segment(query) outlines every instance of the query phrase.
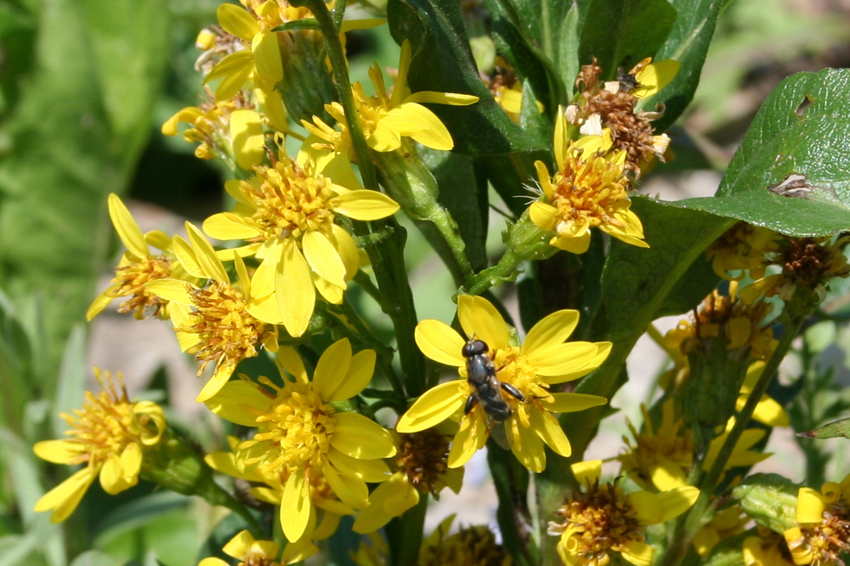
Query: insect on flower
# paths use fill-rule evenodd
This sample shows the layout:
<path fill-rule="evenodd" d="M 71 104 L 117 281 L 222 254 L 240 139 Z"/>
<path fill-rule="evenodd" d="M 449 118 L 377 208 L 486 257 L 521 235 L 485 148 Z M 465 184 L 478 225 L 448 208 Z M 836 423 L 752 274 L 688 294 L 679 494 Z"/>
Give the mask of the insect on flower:
<path fill-rule="evenodd" d="M 494 364 L 488 353 L 490 349 L 485 342 L 472 338 L 462 347 L 462 356 L 466 358 L 467 380 L 474 390 L 467 399 L 463 413 L 468 414 L 479 404 L 489 419 L 498 423 L 504 422 L 511 416 L 511 408 L 502 395 L 503 390 L 522 402 L 526 401 L 525 397 L 516 387 L 509 383 L 500 381 Z"/>

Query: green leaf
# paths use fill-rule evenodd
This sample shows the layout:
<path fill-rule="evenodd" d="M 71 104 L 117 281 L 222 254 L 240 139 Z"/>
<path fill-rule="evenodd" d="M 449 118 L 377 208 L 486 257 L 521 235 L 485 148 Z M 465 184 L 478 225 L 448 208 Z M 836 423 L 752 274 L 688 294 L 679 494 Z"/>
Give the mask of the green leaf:
<path fill-rule="evenodd" d="M 628 70 L 643 59 L 656 53 L 670 33 L 677 18 L 676 9 L 666 0 L 592 0 L 588 8 L 589 17 L 584 20 L 580 36 L 579 59 L 582 64 L 590 64 L 594 57 L 602 70 L 602 78 L 607 81 L 617 78 L 617 70 L 621 66 Z"/>
<path fill-rule="evenodd" d="M 824 439 L 840 437 L 850 439 L 850 418 L 845 418 L 817 428 L 807 432 L 798 433 L 798 436 L 820 439 Z"/>
<path fill-rule="evenodd" d="M 72 330 L 67 342 L 60 369 L 52 415 L 52 429 L 55 437 L 61 437 L 68 428 L 67 422 L 61 418 L 60 413 L 73 414 L 73 409 L 80 409 L 83 404 L 84 392 L 88 373 L 87 364 L 87 331 L 83 323 L 78 323 Z"/>
<path fill-rule="evenodd" d="M 660 92 L 655 96 L 641 102 L 639 108 L 653 109 L 658 104 L 665 104 L 665 115 L 653 123 L 656 132 L 666 131 L 684 111 L 692 100 L 698 84 L 707 52 L 713 36 L 717 18 L 722 9 L 724 2 L 717 0 L 671 0 L 670 2 L 677 12 L 677 17 L 664 45 L 655 54 L 655 60 L 675 60 L 680 62 L 681 66 L 677 76 Z"/>
<path fill-rule="evenodd" d="M 33 385 L 36 381 L 32 361 L 33 357 L 32 343 L 26 330 L 21 323 L 14 307 L 5 294 L 0 291 L 0 375 L 4 376 L 4 384 L 2 400 L 0 404 L 0 423 L 17 432 L 21 432 L 23 410 L 26 404 L 34 396 Z"/>
<path fill-rule="evenodd" d="M 293 31 L 319 30 L 320 28 L 316 19 L 314 18 L 306 18 L 302 19 L 289 21 L 274 28 L 272 31 L 276 32 Z"/>
<path fill-rule="evenodd" d="M 847 132 L 850 125 L 850 107 L 846 103 L 850 90 L 850 70 L 825 69 L 816 73 L 799 73 L 783 81 L 763 104 L 731 162 L 715 197 L 682 200 L 677 205 L 743 221 L 797 237 L 830 235 L 850 228 L 850 146 L 847 139 Z"/>
<path fill-rule="evenodd" d="M 413 54 L 408 81 L 412 92 L 424 90 L 477 95 L 481 100 L 470 106 L 454 106 L 435 104 L 429 106 L 451 132 L 456 152 L 473 155 L 500 154 L 544 149 L 518 126 L 514 124 L 497 104 L 478 74 L 457 5 L 436 0 L 390 0 L 387 5 L 388 21 L 393 38 L 400 44 L 406 39 L 410 40 Z"/>
<path fill-rule="evenodd" d="M 125 564 L 125 560 L 111 555 L 100 550 L 89 550 L 79 555 L 71 562 L 70 566 L 121 566 Z"/>
<path fill-rule="evenodd" d="M 64 341 L 73 323 L 81 320 L 92 295 L 95 278 L 110 241 L 105 201 L 108 192 L 124 192 L 150 131 L 151 108 L 158 92 L 166 62 L 169 37 L 167 4 L 165 0 L 44 0 L 40 5 L 33 72 L 4 128 L 12 146 L 0 164 L 0 262 L 4 267 L 1 282 L 17 305 L 38 291 L 45 297 L 49 336 L 48 344 L 39 344 L 51 375 L 55 375 Z M 51 380 L 41 384 L 48 392 L 53 390 Z M 26 54 L 6 53 L 11 60 Z"/>
<path fill-rule="evenodd" d="M 690 311 L 698 305 L 717 285 L 720 279 L 713 270 L 711 261 L 703 255 L 695 260 L 675 285 L 656 314 L 656 317 L 679 315 Z"/>

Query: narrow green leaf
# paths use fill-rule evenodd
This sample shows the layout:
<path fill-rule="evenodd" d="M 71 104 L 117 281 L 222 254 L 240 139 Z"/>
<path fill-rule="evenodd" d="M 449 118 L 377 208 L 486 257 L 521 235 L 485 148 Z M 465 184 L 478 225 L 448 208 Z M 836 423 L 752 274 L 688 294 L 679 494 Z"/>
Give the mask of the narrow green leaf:
<path fill-rule="evenodd" d="M 769 228 L 790 236 L 825 236 L 850 228 L 850 146 L 846 137 L 850 128 L 850 107 L 845 103 L 850 95 L 850 70 L 825 69 L 816 73 L 799 73 L 783 81 L 763 104 L 731 162 L 715 197 L 691 199 L 678 202 L 677 206 L 700 210 Z"/>
<path fill-rule="evenodd" d="M 272 31 L 276 32 L 293 31 L 318 30 L 320 29 L 317 21 L 315 18 L 307 18 L 303 19 L 290 21 L 275 27 Z"/>
<path fill-rule="evenodd" d="M 56 438 L 61 437 L 68 428 L 66 421 L 60 417 L 60 413 L 72 414 L 73 409 L 81 409 L 83 401 L 87 372 L 87 330 L 83 323 L 78 323 L 72 330 L 67 342 L 60 368 L 55 400 L 52 415 L 52 430 Z"/>
<path fill-rule="evenodd" d="M 607 80 L 616 79 L 618 67 L 625 67 L 626 71 L 646 57 L 654 55 L 662 45 L 672 30 L 677 17 L 677 10 L 666 0 L 591 0 L 587 13 L 592 16 L 585 19 L 581 31 L 579 53 L 579 59 L 582 64 L 589 64 L 595 57 L 602 70 L 602 79 Z"/>
<path fill-rule="evenodd" d="M 454 106 L 435 104 L 430 106 L 451 132 L 456 152 L 473 155 L 502 154 L 512 152 L 542 149 L 520 127 L 513 123 L 497 104 L 478 74 L 457 5 L 436 0 L 390 0 L 387 5 L 388 21 L 393 38 L 400 44 L 406 39 L 410 39 L 413 53 L 408 83 L 412 92 L 424 90 L 478 95 L 480 100 L 472 106 Z"/>
<path fill-rule="evenodd" d="M 824 439 L 840 437 L 850 439 L 850 418 L 845 418 L 812 430 L 807 432 L 798 433 L 798 436 L 820 439 Z"/>
<path fill-rule="evenodd" d="M 665 104 L 665 115 L 653 123 L 656 132 L 666 131 L 690 104 L 699 82 L 700 76 L 707 52 L 714 33 L 717 18 L 724 4 L 722 0 L 670 0 L 677 13 L 677 17 L 667 40 L 655 55 L 655 60 L 675 60 L 680 62 L 681 66 L 678 74 L 670 84 L 655 96 L 643 101 L 639 108 L 653 109 L 658 104 Z"/>

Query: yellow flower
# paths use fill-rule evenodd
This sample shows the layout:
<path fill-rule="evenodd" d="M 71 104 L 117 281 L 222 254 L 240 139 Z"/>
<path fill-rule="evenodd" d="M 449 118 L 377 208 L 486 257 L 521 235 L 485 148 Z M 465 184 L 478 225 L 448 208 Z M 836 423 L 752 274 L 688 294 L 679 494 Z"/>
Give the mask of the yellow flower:
<path fill-rule="evenodd" d="M 306 151 L 300 153 L 297 162 L 282 153 L 273 167 L 255 167 L 256 175 L 248 181 L 230 180 L 225 187 L 238 203 L 232 212 L 215 214 L 204 222 L 204 230 L 211 236 L 222 240 L 245 239 L 251 243 L 235 251 L 237 256 L 257 256 L 262 261 L 253 278 L 255 296 L 273 296 L 277 315 L 291 336 L 299 337 L 307 330 L 314 309 L 316 290 L 330 303 L 341 304 L 348 281 L 355 275 L 359 267 L 358 247 L 346 230 L 333 222 L 337 214 L 364 221 L 375 220 L 393 215 L 400 206 L 381 192 L 360 189 L 345 155 L 339 155 L 317 161 Z M 221 255 L 233 258 L 234 251 L 226 250 Z"/>
<path fill-rule="evenodd" d="M 566 133 L 567 127 L 563 111 L 558 113 L 554 145 L 558 170 L 552 178 L 545 164 L 541 160 L 535 163 L 543 198 L 532 203 L 529 209 L 529 216 L 533 223 L 542 230 L 555 232 L 549 244 L 560 249 L 579 254 L 586 252 L 590 243 L 590 228 L 597 228 L 626 243 L 640 247 L 647 247 L 640 219 L 630 209 L 631 202 L 627 194 L 628 186 L 624 165 L 625 152 L 618 152 L 609 158 L 594 149 L 605 147 L 604 136 L 586 136 L 579 142 L 569 142 Z"/>
<path fill-rule="evenodd" d="M 462 336 L 446 324 L 436 320 L 425 320 L 419 323 L 415 331 L 416 342 L 425 355 L 434 361 L 459 368 L 461 379 L 444 383 L 424 393 L 399 420 L 397 432 L 412 433 L 427 429 L 451 417 L 460 417 L 461 424 L 449 454 L 448 467 L 453 468 L 463 466 L 479 448 L 483 447 L 490 433 L 488 414 L 479 402 L 469 414 L 462 414 L 468 399 L 477 393 L 467 379 L 466 358 L 461 354 L 468 339 L 482 340 L 489 348 L 488 354 L 495 366 L 497 379 L 515 388 L 525 398 L 524 403 L 509 393 L 501 394 L 512 410 L 503 424 L 511 450 L 524 466 L 537 473 L 545 468 L 544 442 L 557 453 L 566 457 L 572 453 L 569 442 L 553 413 L 574 412 L 607 403 L 603 397 L 571 393 L 550 393 L 549 386 L 574 380 L 591 372 L 602 363 L 610 351 L 611 343 L 564 342 L 576 327 L 579 317 L 578 311 L 562 310 L 545 317 L 530 330 L 522 347 L 511 341 L 511 330 L 493 305 L 481 297 L 462 295 L 458 297 L 458 317 L 466 337 Z"/>
<path fill-rule="evenodd" d="M 453 148 L 453 141 L 449 132 L 436 115 L 421 103 L 443 104 L 465 106 L 479 101 L 477 96 L 463 94 L 422 91 L 412 94 L 407 84 L 407 77 L 411 60 L 410 42 L 406 39 L 402 45 L 398 73 L 391 96 L 387 93 L 380 67 L 375 63 L 369 72 L 376 94 L 368 97 L 360 83 L 355 83 L 352 88 L 361 127 L 368 146 L 377 152 L 390 152 L 401 148 L 401 137 L 408 137 L 430 148 L 447 151 Z M 302 120 L 302 125 L 318 138 L 325 140 L 329 144 L 317 144 L 324 149 L 332 149 L 338 153 L 348 153 L 351 143 L 342 105 L 335 102 L 325 106 L 326 111 L 336 120 L 340 131 L 334 130 L 317 117 L 313 117 L 314 125 Z"/>
<path fill-rule="evenodd" d="M 641 487 L 647 489 L 667 490 L 685 485 L 693 462 L 694 443 L 691 431 L 686 428 L 683 420 L 676 415 L 675 402 L 671 399 L 662 404 L 662 418 L 658 426 L 654 426 L 645 405 L 640 405 L 645 419 L 643 430 L 639 431 L 629 422 L 628 426 L 634 439 L 634 446 L 627 437 L 623 437 L 628 450 L 617 457 L 625 473 Z M 751 466 L 767 458 L 771 455 L 749 450 L 764 437 L 766 431 L 759 429 L 747 429 L 742 434 L 725 465 L 724 470 L 745 466 Z M 735 421 L 733 417 L 726 426 L 711 442 L 702 467 L 707 470 L 711 467 Z"/>
<path fill-rule="evenodd" d="M 799 489 L 796 511 L 796 520 L 798 526 L 785 531 L 784 536 L 796 565 L 813 564 L 817 566 L 832 566 L 836 564 L 842 564 L 841 557 L 847 552 L 850 539 L 850 473 L 840 483 L 828 482 L 818 491 L 805 487 Z"/>
<path fill-rule="evenodd" d="M 564 517 L 564 523 L 549 522 L 549 535 L 560 536 L 556 551 L 567 566 L 594 566 L 608 564 L 611 552 L 619 552 L 625 560 L 637 566 L 650 566 L 653 554 L 653 547 L 645 543 L 644 526 L 663 523 L 681 514 L 691 507 L 699 495 L 699 490 L 691 486 L 684 486 L 657 493 L 642 491 L 625 494 L 617 482 L 600 484 L 601 460 L 576 463 L 571 467 L 577 479 L 587 488 L 584 492 L 575 492 L 556 513 Z"/>
<path fill-rule="evenodd" d="M 257 540 L 247 530 L 243 530 L 231 539 L 222 549 L 223 553 L 237 560 L 237 566 L 281 566 L 301 561 L 318 552 L 318 548 L 311 544 L 309 549 L 296 544 L 289 544 L 285 547 L 282 558 L 278 561 L 279 547 L 277 543 L 271 541 Z M 208 557 L 200 561 L 199 566 L 231 566 L 228 562 L 216 557 Z"/>
<path fill-rule="evenodd" d="M 171 240 L 162 232 L 154 231 L 143 234 L 127 208 L 116 194 L 111 193 L 108 198 L 108 206 L 110 217 L 118 235 L 127 250 L 122 256 L 110 286 L 93 301 L 86 313 L 87 320 L 91 320 L 96 316 L 113 300 L 118 297 L 130 297 L 119 306 L 118 313 L 133 312 L 135 319 L 141 319 L 150 309 L 159 318 L 169 318 L 168 301 L 152 293 L 145 286 L 150 281 L 167 278 L 192 279 L 179 264 L 172 251 Z M 164 252 L 156 255 L 150 253 L 149 244 Z"/>
<path fill-rule="evenodd" d="M 706 253 L 712 264 L 715 273 L 722 278 L 730 280 L 738 280 L 744 278 L 745 272 L 733 278 L 727 273 L 731 271 L 748 271 L 750 276 L 754 279 L 760 279 L 764 277 L 767 264 L 767 256 L 780 248 L 776 241 L 779 236 L 776 232 L 765 228 L 750 225 L 744 222 L 738 222 L 707 249 Z"/>
<path fill-rule="evenodd" d="M 787 544 L 783 536 L 757 524 L 758 536 L 748 537 L 743 541 L 743 558 L 745 566 L 794 566 L 794 562 Z"/>
<path fill-rule="evenodd" d="M 51 521 L 55 523 L 63 521 L 70 516 L 95 478 L 99 477 L 102 488 L 109 494 L 114 495 L 136 485 L 141 468 L 144 448 L 157 445 L 166 426 L 162 408 L 150 401 L 131 402 L 128 398 L 121 374 L 116 374 L 117 384 L 109 372 L 105 372 L 105 380 L 98 368 L 93 369 L 103 390 L 97 395 L 87 390 L 82 410 L 75 410 L 74 415 L 64 414 L 60 415 L 72 429 L 66 433 L 71 438 L 38 442 L 33 448 L 36 455 L 49 462 L 68 465 L 85 464 L 83 468 L 43 496 L 35 505 L 35 511 L 40 512 L 52 510 Z"/>
<path fill-rule="evenodd" d="M 441 489 L 448 486 L 454 493 L 459 493 L 463 478 L 463 468 L 447 468 L 447 462 L 451 437 L 449 431 L 451 427 L 439 426 L 434 428 L 410 434 L 393 434 L 397 451 L 394 461 L 389 462 L 391 468 L 397 470 L 390 479 L 380 484 L 370 495 L 370 505 L 358 513 L 353 528 L 354 532 L 363 533 L 373 532 L 384 526 L 393 518 L 399 516 L 419 503 L 421 493 L 430 493 L 438 500 Z"/>
<path fill-rule="evenodd" d="M 296 351 L 289 347 L 281 347 L 277 358 L 280 367 L 293 377 L 294 381 L 285 380 L 282 388 L 265 377 L 259 378 L 264 388 L 246 380 L 227 383 L 208 404 L 214 413 L 241 426 L 256 426 L 258 430 L 254 437 L 237 445 L 237 461 L 246 468 L 255 468 L 260 475 L 279 477 L 283 489 L 279 501 L 281 527 L 287 539 L 294 542 L 302 538 L 315 514 L 312 497 L 319 479 L 323 479 L 330 491 L 350 508 L 363 509 L 369 504 L 369 492 L 366 482 L 380 482 L 390 478 L 389 468 L 380 460 L 392 456 L 397 452 L 389 432 L 373 421 L 357 413 L 336 411 L 331 403 L 347 400 L 359 394 L 371 381 L 376 357 L 373 350 L 364 350 L 353 356 L 349 340 L 343 339 L 330 346 L 318 360 L 312 382 L 308 378 L 307 371 Z"/>
<path fill-rule="evenodd" d="M 248 275 L 246 267 L 240 257 L 235 258 L 238 284 L 234 285 L 211 245 L 197 227 L 187 222 L 186 227 L 190 243 L 175 235 L 173 246 L 178 257 L 189 273 L 208 282 L 202 287 L 174 279 L 157 280 L 147 284 L 147 290 L 172 302 L 171 315 L 181 350 L 194 354 L 201 363 L 198 375 L 203 373 L 208 363 L 214 362 L 215 371 L 196 399 L 199 403 L 210 398 L 227 382 L 240 361 L 257 355 L 261 346 L 275 352 L 278 344 L 278 332 L 274 325 L 280 322 L 273 297 L 258 296 Z"/>

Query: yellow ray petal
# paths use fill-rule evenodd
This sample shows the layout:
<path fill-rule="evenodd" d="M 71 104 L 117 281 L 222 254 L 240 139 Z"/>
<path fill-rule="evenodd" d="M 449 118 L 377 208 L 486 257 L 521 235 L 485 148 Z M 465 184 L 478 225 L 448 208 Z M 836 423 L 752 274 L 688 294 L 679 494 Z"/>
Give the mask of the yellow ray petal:
<path fill-rule="evenodd" d="M 242 7 L 235 4 L 221 4 L 217 10 L 217 19 L 222 28 L 229 33 L 249 43 L 254 36 L 261 30 L 259 23 Z"/>
<path fill-rule="evenodd" d="M 108 208 L 110 217 L 118 235 L 125 247 L 134 255 L 140 259 L 146 258 L 149 254 L 149 250 L 143 234 L 137 223 L 136 223 L 128 209 L 116 194 L 110 193 L 108 200 Z"/>
<path fill-rule="evenodd" d="M 560 375 L 546 376 L 541 375 L 543 382 L 551 385 L 571 381 L 586 375 L 601 365 L 610 353 L 612 346 L 612 342 L 601 342 L 596 343 L 597 351 L 595 355 L 584 360 L 584 365 L 572 368 L 572 370 Z"/>
<path fill-rule="evenodd" d="M 561 456 L 568 457 L 571 455 L 571 447 L 568 439 L 566 435 L 555 417 L 548 413 L 541 413 L 539 410 L 533 409 L 530 411 L 532 428 L 537 434 L 550 448 Z"/>
<path fill-rule="evenodd" d="M 311 279 L 309 266 L 301 252 L 294 243 L 290 242 L 284 249 L 284 255 L 281 263 L 276 271 L 275 289 L 278 302 L 287 332 L 294 337 L 299 337 L 304 334 L 310 322 L 315 304 L 315 288 Z"/>
<path fill-rule="evenodd" d="M 33 446 L 34 453 L 40 458 L 49 462 L 59 464 L 70 464 L 77 463 L 77 458 L 84 450 L 81 445 L 73 441 L 61 439 L 62 440 L 54 440 L 40 441 Z"/>
<path fill-rule="evenodd" d="M 650 566 L 654 552 L 653 547 L 645 543 L 631 539 L 627 539 L 621 547 L 621 554 L 627 561 L 636 566 Z"/>
<path fill-rule="evenodd" d="M 479 449 L 483 447 L 486 441 L 489 436 L 487 426 L 484 422 L 480 411 L 475 410 L 470 416 L 463 421 L 460 428 L 454 438 L 449 454 L 447 465 L 451 469 L 463 467 Z"/>
<path fill-rule="evenodd" d="M 235 369 L 236 361 L 230 360 L 219 364 L 215 369 L 215 371 L 196 398 L 196 402 L 205 402 L 221 390 L 221 389 L 228 381 L 232 375 Z"/>
<path fill-rule="evenodd" d="M 359 251 L 355 242 L 351 236 L 340 225 L 332 224 L 332 242 L 337 250 L 346 268 L 345 280 L 348 281 L 354 278 L 360 268 Z"/>
<path fill-rule="evenodd" d="M 336 389 L 330 396 L 329 401 L 339 401 L 349 399 L 359 394 L 370 382 L 373 376 L 376 359 L 376 354 L 374 350 L 363 350 L 352 357 L 348 373 Z"/>
<path fill-rule="evenodd" d="M 196 258 L 195 253 L 187 241 L 176 234 L 172 240 L 172 249 L 178 260 L 185 271 L 194 277 L 206 280 L 207 276 L 203 271 Z"/>
<path fill-rule="evenodd" d="M 254 65 L 253 52 L 246 50 L 240 50 L 228 55 L 216 64 L 204 78 L 204 85 L 217 79 L 230 76 L 244 75 L 245 81 L 253 70 Z M 216 97 L 217 103 L 230 98 L 220 98 Z M 241 84 L 234 90 L 238 91 L 241 86 Z"/>
<path fill-rule="evenodd" d="M 458 318 L 462 328 L 468 337 L 475 337 L 485 342 L 491 350 L 509 348 L 509 333 L 507 325 L 502 317 L 493 305 L 482 297 L 467 295 L 458 295 Z"/>
<path fill-rule="evenodd" d="M 820 524 L 823 520 L 823 514 L 826 508 L 822 494 L 818 491 L 807 487 L 801 487 L 798 492 L 798 499 L 796 511 L 796 521 L 801 524 Z"/>
<path fill-rule="evenodd" d="M 554 134 L 554 144 L 555 166 L 559 169 L 563 167 L 567 157 L 567 150 L 570 138 L 569 135 L 565 109 L 559 105 Z"/>
<path fill-rule="evenodd" d="M 221 283 L 229 283 L 229 278 L 223 265 L 216 255 L 215 251 L 212 246 L 200 230 L 190 222 L 186 222 L 185 224 L 189 241 L 198 264 L 207 277 L 215 280 Z"/>
<path fill-rule="evenodd" d="M 399 472 L 389 480 L 378 486 L 370 495 L 370 505 L 359 512 L 353 526 L 354 532 L 364 534 L 374 532 L 386 525 L 394 517 L 399 516 L 417 504 L 419 500 L 418 492 Z"/>
<path fill-rule="evenodd" d="M 453 149 L 453 141 L 449 132 L 445 126 L 434 113 L 423 106 L 413 102 L 407 102 L 402 105 L 391 110 L 388 114 L 386 119 L 391 121 L 398 130 L 401 136 L 411 137 L 416 141 L 432 149 L 447 151 Z"/>
<path fill-rule="evenodd" d="M 420 91 L 410 95 L 404 99 L 404 103 L 420 103 L 443 104 L 455 106 L 465 106 L 473 104 L 481 100 L 478 96 L 466 94 L 454 93 L 446 93 L 431 91 Z"/>
<path fill-rule="evenodd" d="M 588 363 L 596 359 L 598 349 L 597 344 L 589 342 L 569 342 L 537 348 L 534 357 L 530 356 L 530 362 L 536 368 L 538 375 L 546 377 L 551 376 L 560 376 L 583 369 L 588 367 Z"/>
<path fill-rule="evenodd" d="M 601 470 L 602 460 L 591 460 L 589 461 L 582 461 L 571 465 L 571 469 L 577 481 L 582 485 L 592 485 L 600 479 L 601 475 Z"/>
<path fill-rule="evenodd" d="M 281 527 L 286 537 L 290 542 L 294 542 L 301 538 L 305 531 L 310 517 L 312 505 L 310 497 L 310 484 L 305 479 L 303 470 L 296 470 L 288 479 L 285 485 L 280 508 L 280 517 Z"/>
<path fill-rule="evenodd" d="M 341 385 L 349 370 L 352 358 L 351 344 L 346 337 L 330 345 L 324 352 L 317 363 L 313 378 L 313 389 L 324 399 L 330 399 L 337 388 Z"/>
<path fill-rule="evenodd" d="M 637 74 L 635 78 L 641 84 L 631 93 L 638 98 L 646 98 L 655 94 L 661 90 L 672 81 L 677 74 L 680 68 L 680 62 L 673 60 L 666 60 L 656 62 L 646 66 L 642 71 Z"/>
<path fill-rule="evenodd" d="M 331 489 L 339 498 L 344 503 L 356 509 L 360 509 L 366 507 L 369 503 L 369 493 L 368 488 L 364 482 L 356 477 L 340 475 L 330 463 L 325 463 L 322 467 L 322 472 L 324 477 Z"/>
<path fill-rule="evenodd" d="M 557 311 L 545 317 L 532 327 L 525 339 L 521 351 L 525 355 L 535 359 L 535 351 L 544 349 L 562 344 L 572 333 L 579 321 L 579 311 L 568 309 Z"/>
<path fill-rule="evenodd" d="M 160 279 L 148 282 L 145 286 L 145 289 L 157 296 L 172 302 L 184 305 L 193 305 L 190 290 L 193 286 L 185 281 L 174 279 Z"/>
<path fill-rule="evenodd" d="M 276 32 L 264 30 L 253 36 L 252 47 L 257 72 L 264 78 L 275 83 L 280 82 L 283 78 L 283 69 L 280 48 Z"/>
<path fill-rule="evenodd" d="M 603 405 L 607 403 L 607 399 L 603 397 L 594 395 L 573 393 L 563 393 L 557 392 L 551 394 L 553 401 L 542 400 L 540 401 L 546 410 L 552 412 L 557 413 L 578 412 L 589 408 Z"/>
<path fill-rule="evenodd" d="M 333 202 L 334 211 L 356 220 L 371 221 L 388 217 L 396 213 L 400 207 L 395 201 L 385 194 L 375 191 L 362 189 L 349 191 L 335 198 Z"/>
<path fill-rule="evenodd" d="M 340 255 L 327 237 L 319 231 L 312 230 L 305 233 L 302 239 L 304 257 L 313 271 L 333 285 L 344 288 L 346 284 L 344 278 L 346 269 Z"/>
<path fill-rule="evenodd" d="M 161 130 L 162 134 L 168 136 L 173 136 L 179 134 L 178 123 L 181 122 L 192 124 L 200 117 L 202 117 L 204 114 L 198 107 L 187 107 L 180 110 L 171 117 L 162 125 Z"/>
<path fill-rule="evenodd" d="M 395 430 L 401 433 L 413 433 L 432 427 L 446 419 L 461 409 L 466 400 L 464 382 L 460 380 L 456 380 L 441 384 L 425 392 L 405 413 L 399 420 Z"/>
<path fill-rule="evenodd" d="M 56 523 L 64 521 L 73 513 L 88 488 L 94 480 L 97 474 L 96 470 L 87 467 L 80 470 L 41 497 L 34 507 L 34 511 L 39 512 L 53 510 L 51 517 L 51 522 Z"/>
<path fill-rule="evenodd" d="M 328 457 L 333 465 L 341 474 L 356 477 L 363 481 L 371 483 L 378 483 L 387 480 L 392 475 L 387 465 L 381 460 L 374 460 L 356 459 L 344 454 L 333 448 L 328 452 Z"/>
<path fill-rule="evenodd" d="M 236 109 L 230 115 L 229 129 L 232 145 L 233 154 L 239 167 L 250 171 L 256 165 L 260 164 L 265 156 L 263 127 L 261 117 L 256 111 L 248 109 Z"/>
<path fill-rule="evenodd" d="M 225 383 L 216 395 L 207 400 L 205 404 L 213 413 L 226 420 L 242 426 L 257 427 L 256 415 L 245 410 L 246 406 L 261 410 L 266 409 L 270 403 L 269 398 L 261 392 L 260 388 L 254 384 L 240 379 Z"/>
<path fill-rule="evenodd" d="M 522 426 L 517 418 L 513 418 L 509 421 L 513 434 L 508 435 L 510 439 L 514 439 L 519 438 L 519 443 L 515 439 L 511 443 L 511 449 L 513 453 L 522 464 L 531 471 L 535 473 L 540 473 L 545 469 L 546 459 L 544 448 L 540 437 L 532 431 Z"/>
<path fill-rule="evenodd" d="M 542 230 L 547 231 L 553 230 L 558 213 L 558 209 L 548 204 L 539 201 L 535 201 L 530 205 L 528 210 L 529 218 L 533 224 Z"/>
<path fill-rule="evenodd" d="M 466 342 L 455 330 L 443 322 L 432 319 L 420 321 L 415 330 L 415 340 L 418 346 L 425 356 L 433 360 L 446 365 L 457 367 L 465 365 L 466 361 L 462 354 L 462 350 Z"/>
<path fill-rule="evenodd" d="M 103 293 L 97 296 L 86 311 L 86 320 L 90 321 L 106 308 L 115 298 L 106 294 L 114 290 L 119 286 L 115 285 L 109 288 Z"/>
<path fill-rule="evenodd" d="M 354 458 L 365 459 L 388 458 L 397 453 L 392 438 L 388 431 L 373 421 L 357 413 L 339 413 L 334 416 L 336 422 L 334 434 L 331 440 L 331 445 L 342 453 Z"/>
<path fill-rule="evenodd" d="M 240 216 L 227 212 L 215 214 L 209 217 L 204 221 L 202 226 L 205 233 L 214 238 L 221 240 L 244 239 L 252 238 L 261 235 L 261 231 L 254 226 L 246 225 Z"/>
<path fill-rule="evenodd" d="M 309 379 L 306 369 L 300 356 L 294 348 L 287 346 L 279 348 L 276 359 L 276 365 L 283 376 L 283 369 L 299 383 L 307 383 Z"/>

